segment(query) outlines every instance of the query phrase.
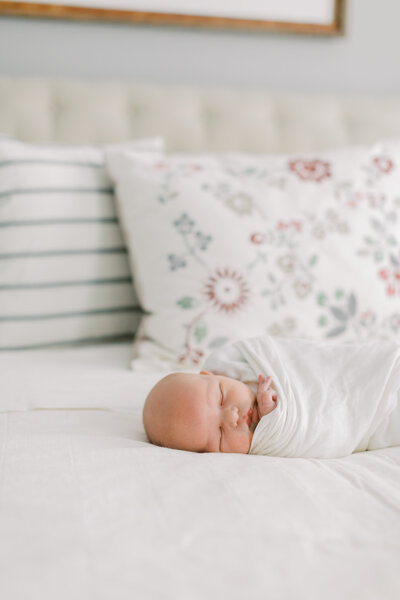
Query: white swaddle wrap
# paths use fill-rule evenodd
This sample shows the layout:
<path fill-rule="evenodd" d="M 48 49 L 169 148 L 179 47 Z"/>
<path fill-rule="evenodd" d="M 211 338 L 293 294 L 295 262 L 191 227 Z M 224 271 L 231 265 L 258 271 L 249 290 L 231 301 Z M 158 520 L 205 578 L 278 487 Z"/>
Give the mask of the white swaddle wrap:
<path fill-rule="evenodd" d="M 204 369 L 237 379 L 249 384 L 256 394 L 259 373 L 272 377 L 273 387 L 278 395 L 277 407 L 261 419 L 255 430 L 249 454 L 289 457 L 331 458 L 340 457 L 359 451 L 370 450 L 400 444 L 400 347 L 393 342 L 380 340 L 351 344 L 334 344 L 330 341 L 316 341 L 293 338 L 274 338 L 263 336 L 240 341 L 215 351 L 209 356 L 204 365 Z"/>

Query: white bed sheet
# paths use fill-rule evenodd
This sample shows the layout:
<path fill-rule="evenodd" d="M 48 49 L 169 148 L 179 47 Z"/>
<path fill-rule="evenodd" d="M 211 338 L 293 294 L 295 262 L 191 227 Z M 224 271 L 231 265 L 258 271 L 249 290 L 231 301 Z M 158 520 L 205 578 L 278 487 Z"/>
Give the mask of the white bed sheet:
<path fill-rule="evenodd" d="M 274 458 L 259 456 L 195 454 L 159 448 L 147 443 L 141 424 L 141 409 L 146 392 L 162 374 L 140 374 L 129 372 L 130 344 L 121 344 L 81 349 L 0 354 L 0 597 L 9 600 L 133 600 L 192 600 L 209 599 L 350 600 L 399 600 L 400 591 L 400 448 L 356 454 L 344 459 L 319 460 Z"/>

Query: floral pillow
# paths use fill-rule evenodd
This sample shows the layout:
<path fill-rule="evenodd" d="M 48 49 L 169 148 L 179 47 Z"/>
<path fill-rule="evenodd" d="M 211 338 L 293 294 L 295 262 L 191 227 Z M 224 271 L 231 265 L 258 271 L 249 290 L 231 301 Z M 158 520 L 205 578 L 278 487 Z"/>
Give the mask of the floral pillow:
<path fill-rule="evenodd" d="M 218 346 L 240 338 L 263 334 L 349 341 L 362 340 L 375 336 L 389 337 L 400 342 L 400 142 L 390 141 L 368 148 L 359 147 L 314 154 L 286 156 L 237 155 L 171 155 L 160 159 L 124 150 L 108 152 L 108 166 L 116 185 L 117 203 L 140 301 L 145 312 L 134 343 L 133 369 L 166 368 L 191 369 L 202 363 L 205 355 Z"/>

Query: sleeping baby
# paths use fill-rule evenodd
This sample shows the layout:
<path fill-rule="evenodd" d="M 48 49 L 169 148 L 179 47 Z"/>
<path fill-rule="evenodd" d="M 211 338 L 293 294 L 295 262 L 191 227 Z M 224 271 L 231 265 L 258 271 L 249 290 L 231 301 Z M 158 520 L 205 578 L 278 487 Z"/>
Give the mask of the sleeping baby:
<path fill-rule="evenodd" d="M 170 448 L 199 452 L 245 453 L 286 457 L 331 458 L 345 456 L 354 452 L 400 445 L 400 345 L 382 340 L 351 344 L 263 336 L 240 341 L 214 351 L 207 359 L 200 373 L 173 373 L 160 380 L 149 393 L 143 411 L 143 420 L 146 432 L 152 443 Z"/>

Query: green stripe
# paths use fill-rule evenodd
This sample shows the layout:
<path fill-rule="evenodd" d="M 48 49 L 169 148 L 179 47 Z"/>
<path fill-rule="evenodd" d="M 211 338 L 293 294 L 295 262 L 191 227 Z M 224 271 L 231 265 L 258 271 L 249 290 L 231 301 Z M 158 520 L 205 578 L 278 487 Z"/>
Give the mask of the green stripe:
<path fill-rule="evenodd" d="M 53 188 L 47 187 L 49 188 L 24 188 L 11 190 L 0 192 L 0 198 L 5 197 L 11 195 L 15 196 L 16 195 L 36 194 L 67 193 L 93 193 L 113 195 L 113 188 L 68 188 L 70 187 Z"/>
<path fill-rule="evenodd" d="M 53 225 L 58 224 L 64 225 L 77 224 L 93 224 L 97 223 L 108 224 L 118 224 L 119 222 L 116 217 L 103 217 L 101 218 L 64 218 L 54 219 L 32 220 L 10 221 L 0 221 L 0 227 L 8 227 L 31 226 Z"/>
<path fill-rule="evenodd" d="M 92 280 L 72 281 L 46 282 L 26 284 L 10 284 L 0 285 L 0 291 L 17 290 L 39 289 L 43 289 L 63 287 L 81 286 L 90 285 L 99 285 L 122 284 L 132 284 L 133 282 L 132 278 L 128 277 L 97 279 Z"/>
<path fill-rule="evenodd" d="M 78 316 L 94 315 L 115 314 L 125 312 L 134 312 L 136 307 L 132 305 L 127 307 L 120 307 L 104 309 L 98 309 L 78 312 L 56 313 L 52 314 L 32 315 L 18 315 L 0 316 L 0 322 L 19 321 L 30 321 L 43 320 L 80 317 Z"/>
<path fill-rule="evenodd" d="M 51 342 L 39 344 L 14 347 L 0 347 L 0 352 L 18 351 L 43 349 L 64 346 L 68 346 L 82 344 L 108 343 L 126 341 L 132 341 L 134 333 L 129 334 L 119 334 L 107 336 L 103 336 L 88 338 L 80 338 L 73 340 L 69 340 L 57 342 Z"/>
<path fill-rule="evenodd" d="M 122 254 L 127 252 L 127 250 L 124 246 L 119 248 L 110 248 L 71 250 L 40 251 L 34 252 L 13 253 L 5 254 L 0 254 L 0 259 L 30 258 L 45 257 L 49 256 L 72 255 L 99 254 Z"/>
<path fill-rule="evenodd" d="M 52 164 L 57 165 L 63 165 L 83 167 L 88 167 L 99 168 L 104 167 L 104 162 L 98 163 L 87 161 L 72 161 L 53 159 L 14 159 L 12 160 L 0 161 L 0 167 L 5 167 L 18 164 L 39 164 L 48 165 Z"/>

